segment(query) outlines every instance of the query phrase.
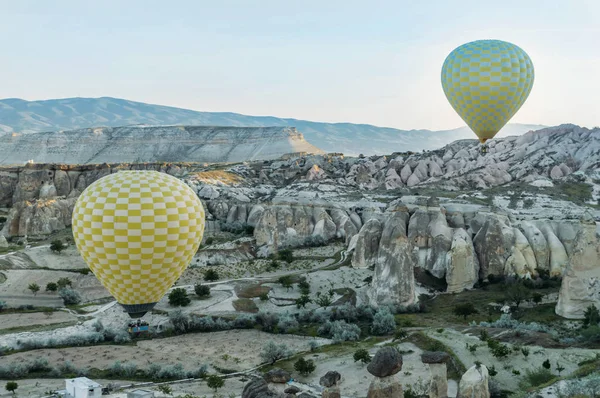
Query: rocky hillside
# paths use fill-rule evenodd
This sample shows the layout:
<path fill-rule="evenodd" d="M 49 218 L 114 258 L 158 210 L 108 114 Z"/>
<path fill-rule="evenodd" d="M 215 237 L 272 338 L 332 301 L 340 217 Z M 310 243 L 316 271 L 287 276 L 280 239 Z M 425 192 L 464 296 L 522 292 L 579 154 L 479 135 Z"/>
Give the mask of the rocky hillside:
<path fill-rule="evenodd" d="M 236 162 L 250 160 L 275 159 L 287 153 L 307 153 L 316 154 L 324 152 L 307 142 L 295 128 L 279 127 L 219 127 L 197 126 L 132 126 L 134 127 L 93 128 L 68 131 L 5 135 L 0 141 L 0 164 L 22 164 L 30 160 L 39 163 L 85 164 L 127 162 L 153 162 L 157 161 L 174 162 Z"/>
<path fill-rule="evenodd" d="M 481 279 L 494 275 L 517 275 L 535 279 L 540 275 L 565 276 L 557 313 L 569 317 L 581 317 L 586 306 L 593 302 L 600 304 L 600 214 L 600 131 L 565 125 L 524 135 L 494 141 L 487 156 L 481 156 L 474 141 L 458 141 L 436 151 L 417 154 L 396 153 L 389 157 L 349 158 L 336 154 L 295 156 L 269 161 L 220 166 L 156 164 L 83 166 L 34 165 L 4 169 L 0 173 L 0 206 L 10 207 L 2 233 L 8 237 L 50 233 L 68 226 L 75 199 L 84 188 L 102 176 L 120 169 L 143 168 L 160 170 L 182 178 L 196 191 L 207 209 L 208 231 L 252 227 L 257 253 L 267 255 L 278 247 L 308 245 L 342 239 L 352 254 L 351 265 L 358 268 L 374 267 L 373 283 L 368 299 L 374 306 L 386 303 L 407 305 L 417 300 L 417 281 L 424 284 L 423 275 L 435 278 L 449 293 L 471 288 Z"/>
<path fill-rule="evenodd" d="M 73 98 L 39 101 L 26 101 L 19 99 L 8 99 L 0 100 L 0 132 L 18 132 L 22 133 L 80 129 L 98 126 L 114 127 L 138 124 L 157 125 L 193 125 L 216 126 L 255 127 L 277 126 L 282 127 L 294 127 L 303 133 L 308 141 L 327 152 L 341 152 L 349 155 L 368 154 L 385 154 L 391 150 L 418 151 L 438 148 L 458 139 L 474 137 L 472 133 L 467 127 L 445 131 L 412 130 L 408 131 L 362 124 L 342 123 L 323 123 L 274 117 L 252 116 L 223 112 L 201 112 L 105 97 L 103 98 Z M 506 126 L 498 136 L 519 135 L 531 130 L 536 130 L 544 126 L 515 124 Z"/>

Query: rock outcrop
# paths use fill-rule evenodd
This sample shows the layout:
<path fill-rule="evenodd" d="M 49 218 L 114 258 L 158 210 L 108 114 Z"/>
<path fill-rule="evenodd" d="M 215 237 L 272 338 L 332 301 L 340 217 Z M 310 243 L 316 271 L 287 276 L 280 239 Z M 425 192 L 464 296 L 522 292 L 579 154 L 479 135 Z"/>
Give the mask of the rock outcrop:
<path fill-rule="evenodd" d="M 263 378 L 269 383 L 284 384 L 288 382 L 291 378 L 291 373 L 279 368 L 275 368 L 264 374 Z"/>
<path fill-rule="evenodd" d="M 400 353 L 394 347 L 384 347 L 377 352 L 367 367 L 368 372 L 375 376 L 369 387 L 367 398 L 403 398 L 403 393 L 402 386 L 396 378 L 396 374 L 402 370 L 403 361 Z"/>
<path fill-rule="evenodd" d="M 563 277 L 558 302 L 556 306 L 556 313 L 561 316 L 573 319 L 583 319 L 586 308 L 593 304 L 600 309 L 600 235 L 598 227 L 590 216 L 583 221 L 583 228 L 578 232 L 567 268 Z"/>
<path fill-rule="evenodd" d="M 341 375 L 336 371 L 328 371 L 324 376 L 320 378 L 319 384 L 324 387 L 322 394 L 322 398 L 341 398 L 340 389 L 339 385 L 341 380 Z"/>
<path fill-rule="evenodd" d="M 377 263 L 379 254 L 379 241 L 380 241 L 383 228 L 381 222 L 377 219 L 369 219 L 359 231 L 352 259 L 352 266 L 356 268 L 366 268 L 374 265 Z"/>
<path fill-rule="evenodd" d="M 457 398 L 490 398 L 490 394 L 488 385 L 489 381 L 489 374 L 485 365 L 474 365 L 463 375 L 459 383 L 459 386 Z"/>
<path fill-rule="evenodd" d="M 463 229 L 458 228 L 454 230 L 451 246 L 449 253 L 449 260 L 447 265 L 445 278 L 447 283 L 447 292 L 460 292 L 466 289 L 471 289 L 477 281 L 479 277 L 479 264 L 470 235 Z"/>
<path fill-rule="evenodd" d="M 423 363 L 428 364 L 431 376 L 431 380 L 428 393 L 429 393 L 429 398 L 447 398 L 448 391 L 447 372 L 447 368 L 446 364 L 450 358 L 448 354 L 444 352 L 424 352 L 421 357 Z"/>
<path fill-rule="evenodd" d="M 261 378 L 250 381 L 246 384 L 242 392 L 242 398 L 284 398 L 283 394 L 278 393 L 269 389 L 267 382 Z"/>

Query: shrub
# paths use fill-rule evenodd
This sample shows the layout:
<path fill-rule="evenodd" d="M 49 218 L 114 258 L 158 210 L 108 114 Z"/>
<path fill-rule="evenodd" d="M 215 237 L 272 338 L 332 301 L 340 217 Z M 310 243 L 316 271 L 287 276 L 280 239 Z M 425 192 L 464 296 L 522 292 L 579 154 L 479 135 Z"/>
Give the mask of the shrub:
<path fill-rule="evenodd" d="M 332 303 L 331 295 L 327 294 L 320 294 L 320 292 L 317 293 L 317 298 L 315 299 L 315 303 L 321 307 L 325 308 L 329 307 Z"/>
<path fill-rule="evenodd" d="M 293 288 L 293 281 L 291 276 L 287 275 L 285 276 L 281 276 L 278 280 L 279 283 L 285 288 L 289 291 L 289 289 Z"/>
<path fill-rule="evenodd" d="M 232 323 L 234 328 L 241 329 L 248 329 L 253 327 L 256 321 L 256 319 L 255 315 L 251 314 L 241 314 L 234 319 Z"/>
<path fill-rule="evenodd" d="M 278 324 L 279 318 L 276 313 L 264 312 L 260 312 L 256 314 L 256 322 L 261 326 L 263 330 L 269 332 L 273 331 L 277 324 Z"/>
<path fill-rule="evenodd" d="M 408 332 L 405 332 L 407 331 L 403 329 L 399 329 L 395 331 L 394 336 L 394 340 L 402 340 L 407 337 L 408 337 Z"/>
<path fill-rule="evenodd" d="M 505 291 L 505 296 L 508 302 L 514 302 L 517 308 L 519 307 L 520 303 L 529 299 L 530 293 L 528 289 L 520 282 L 515 282 L 517 283 L 510 284 Z"/>
<path fill-rule="evenodd" d="M 175 288 L 169 293 L 168 298 L 169 305 L 174 306 L 186 306 L 190 304 L 191 300 L 188 296 L 186 289 L 182 288 Z"/>
<path fill-rule="evenodd" d="M 267 301 L 269 298 L 268 293 L 265 292 L 265 293 L 260 294 L 259 299 L 262 301 Z"/>
<path fill-rule="evenodd" d="M 180 333 L 184 333 L 189 330 L 190 326 L 190 321 L 187 315 L 183 314 L 182 310 L 177 310 L 169 312 L 169 319 L 173 326 L 175 330 Z"/>
<path fill-rule="evenodd" d="M 274 270 L 278 269 L 280 265 L 278 261 L 274 260 L 273 260 L 269 263 L 268 268 L 270 270 Z"/>
<path fill-rule="evenodd" d="M 298 283 L 298 287 L 299 287 L 302 294 L 308 295 L 310 292 L 310 285 L 307 281 L 306 278 L 302 278 L 300 282 Z"/>
<path fill-rule="evenodd" d="M 175 380 L 184 379 L 187 375 L 184 369 L 182 364 L 179 364 L 167 366 L 162 366 L 157 375 L 158 379 L 167 380 Z"/>
<path fill-rule="evenodd" d="M 204 280 L 206 281 L 210 281 L 211 282 L 216 281 L 219 279 L 219 275 L 217 271 L 213 269 L 209 269 L 205 272 L 204 276 Z"/>
<path fill-rule="evenodd" d="M 28 289 L 34 294 L 34 297 L 40 289 L 40 286 L 36 283 L 32 283 L 28 285 Z"/>
<path fill-rule="evenodd" d="M 527 369 L 524 378 L 525 383 L 531 387 L 536 387 L 549 382 L 554 379 L 555 376 L 546 368 L 540 368 L 536 369 Z"/>
<path fill-rule="evenodd" d="M 354 353 L 353 358 L 355 362 L 361 361 L 364 364 L 368 364 L 371 360 L 371 358 L 369 352 L 365 349 L 359 349 Z"/>
<path fill-rule="evenodd" d="M 306 304 L 308 304 L 312 302 L 308 294 L 303 294 L 299 297 L 301 298 L 296 299 L 295 303 L 298 309 L 299 308 L 305 308 Z"/>
<path fill-rule="evenodd" d="M 220 388 L 224 386 L 224 379 L 219 376 L 215 374 L 208 376 L 207 381 L 207 386 L 215 391 L 215 392 Z"/>
<path fill-rule="evenodd" d="M 466 321 L 467 316 L 478 313 L 478 311 L 477 311 L 472 303 L 463 303 L 465 304 L 460 304 L 455 306 L 453 309 L 453 313 L 458 316 L 462 316 Z"/>
<path fill-rule="evenodd" d="M 51 292 L 56 292 L 58 290 L 58 286 L 57 283 L 53 282 L 49 282 L 46 286 L 46 289 L 44 290 Z"/>
<path fill-rule="evenodd" d="M 161 385 L 159 385 L 158 388 L 159 392 L 160 392 L 166 395 L 172 395 L 172 389 L 169 385 L 165 384 Z"/>
<path fill-rule="evenodd" d="M 522 354 L 526 357 L 528 357 L 528 356 L 530 352 L 529 348 L 523 347 L 521 349 Z"/>
<path fill-rule="evenodd" d="M 72 289 L 68 288 L 64 287 L 66 288 L 61 288 L 59 291 L 59 296 L 62 298 L 65 305 L 74 305 L 79 304 L 82 300 L 81 295 L 80 297 L 79 293 Z"/>
<path fill-rule="evenodd" d="M 355 341 L 359 339 L 360 335 L 360 329 L 357 325 L 353 324 L 346 323 L 345 321 L 328 321 L 320 327 L 317 332 L 320 335 L 329 337 L 337 343 L 345 341 Z"/>
<path fill-rule="evenodd" d="M 59 253 L 65 249 L 66 247 L 62 240 L 58 239 L 51 241 L 50 249 L 52 252 Z"/>
<path fill-rule="evenodd" d="M 273 364 L 277 361 L 284 358 L 288 357 L 291 353 L 286 344 L 282 344 L 278 345 L 272 340 L 267 342 L 263 348 L 260 354 L 261 359 L 266 362 Z"/>
<path fill-rule="evenodd" d="M 600 326 L 589 326 L 589 327 L 582 329 L 580 333 L 581 339 L 589 343 L 600 342 Z"/>
<path fill-rule="evenodd" d="M 205 242 L 206 245 L 210 245 L 214 243 L 214 238 L 212 237 L 208 237 Z"/>
<path fill-rule="evenodd" d="M 303 358 L 299 358 L 294 364 L 294 369 L 302 375 L 307 376 L 315 370 L 316 368 L 315 364 L 314 364 L 313 360 L 306 360 Z"/>
<path fill-rule="evenodd" d="M 72 282 L 69 278 L 63 277 L 61 279 L 60 277 L 56 284 L 60 290 L 68 286 L 70 287 L 72 286 Z"/>
<path fill-rule="evenodd" d="M 532 296 L 532 301 L 536 304 L 537 304 L 541 303 L 543 299 L 543 295 L 542 294 L 538 292 L 534 292 Z"/>
<path fill-rule="evenodd" d="M 0 301 L 0 312 L 2 312 L 7 306 L 6 302 L 1 300 Z"/>
<path fill-rule="evenodd" d="M 493 366 L 488 367 L 488 372 L 491 377 L 496 376 L 498 372 L 497 371 L 495 368 L 495 365 L 491 365 Z"/>
<path fill-rule="evenodd" d="M 388 307 L 379 308 L 374 317 L 372 326 L 371 327 L 371 333 L 375 335 L 388 335 L 392 333 L 396 328 L 396 324 L 394 316 L 390 311 Z"/>
<path fill-rule="evenodd" d="M 291 333 L 299 328 L 299 324 L 296 318 L 292 315 L 287 312 L 279 316 L 279 320 L 277 324 L 277 328 L 280 333 Z"/>
<path fill-rule="evenodd" d="M 552 367 L 551 366 L 549 359 L 546 359 L 542 364 L 543 368 L 548 370 Z"/>
<path fill-rule="evenodd" d="M 291 249 L 284 249 L 279 251 L 278 256 L 279 259 L 288 263 L 289 264 L 293 262 L 294 260 L 294 258 L 293 253 Z"/>
<path fill-rule="evenodd" d="M 194 287 L 195 292 L 198 297 L 202 298 L 206 298 L 210 296 L 210 287 L 206 285 L 198 284 L 197 283 Z"/>
<path fill-rule="evenodd" d="M 511 351 L 509 347 L 503 344 L 498 343 L 492 347 L 491 348 L 491 352 L 494 357 L 499 358 L 503 358 L 507 356 L 511 353 Z M 493 340 L 489 340 L 487 341 L 491 341 Z"/>
<path fill-rule="evenodd" d="M 592 305 L 588 306 L 590 307 L 587 307 L 584 313 L 584 317 L 583 326 L 587 328 L 589 326 L 595 326 L 599 324 L 600 322 L 600 312 L 596 306 Z"/>

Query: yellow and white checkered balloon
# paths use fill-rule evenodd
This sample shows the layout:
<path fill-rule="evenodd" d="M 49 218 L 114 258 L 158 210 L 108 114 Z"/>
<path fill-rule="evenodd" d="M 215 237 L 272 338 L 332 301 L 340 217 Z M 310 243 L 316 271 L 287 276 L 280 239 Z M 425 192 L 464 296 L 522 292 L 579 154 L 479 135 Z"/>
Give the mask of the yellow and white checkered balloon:
<path fill-rule="evenodd" d="M 196 194 L 183 182 L 169 175 L 153 171 L 121 171 L 102 178 L 87 187 L 76 202 L 72 218 L 73 233 L 77 249 L 98 279 L 128 312 L 140 316 L 154 306 L 181 275 L 198 249 L 202 239 L 205 225 L 205 214 L 202 204 Z"/>
<path fill-rule="evenodd" d="M 479 40 L 462 45 L 450 53 L 444 62 L 441 79 L 444 92 L 449 102 L 455 110 L 479 138 L 482 143 L 494 137 L 499 130 L 516 114 L 527 98 L 532 88 L 534 80 L 534 69 L 530 58 L 522 49 L 515 45 L 507 42 L 496 40 Z"/>

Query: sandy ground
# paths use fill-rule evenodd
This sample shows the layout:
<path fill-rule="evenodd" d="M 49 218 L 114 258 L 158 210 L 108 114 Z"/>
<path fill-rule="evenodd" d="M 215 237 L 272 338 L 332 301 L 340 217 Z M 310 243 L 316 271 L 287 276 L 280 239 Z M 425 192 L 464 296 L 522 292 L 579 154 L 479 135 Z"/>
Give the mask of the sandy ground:
<path fill-rule="evenodd" d="M 77 251 L 75 245 L 70 245 L 59 254 L 53 253 L 48 246 L 33 247 L 26 250 L 27 254 L 38 267 L 45 267 L 53 269 L 77 269 L 88 268 L 88 267 L 83 259 Z"/>
<path fill-rule="evenodd" d="M 255 330 L 232 330 L 220 332 L 191 334 L 168 338 L 140 341 L 134 346 L 124 346 L 108 345 L 81 347 L 74 347 L 55 349 L 44 349 L 22 352 L 0 358 L 0 366 L 6 365 L 11 362 L 32 361 L 36 358 L 41 357 L 47 358 L 50 364 L 57 364 L 67 360 L 80 368 L 93 368 L 105 369 L 111 366 L 116 361 L 136 363 L 139 368 L 147 368 L 151 363 L 164 364 L 175 364 L 180 363 L 188 370 L 196 369 L 204 364 L 214 365 L 223 368 L 235 370 L 244 370 L 252 368 L 262 363 L 259 355 L 263 346 L 270 340 L 274 340 L 279 344 L 285 344 L 294 352 L 305 351 L 309 349 L 308 343 L 315 338 L 287 335 L 272 335 Z M 315 339 L 322 344 L 328 343 L 327 339 Z"/>
<path fill-rule="evenodd" d="M 41 312 L 25 314 L 0 314 L 0 330 L 37 325 L 49 325 L 77 321 L 77 317 L 69 313 L 61 311 L 56 311 L 52 313 L 52 315 L 48 316 Z"/>
<path fill-rule="evenodd" d="M 474 365 L 475 361 L 479 361 L 488 367 L 493 365 L 498 373 L 494 378 L 502 387 L 514 391 L 518 391 L 518 384 L 527 369 L 539 369 L 543 361 L 549 359 L 552 366 L 552 371 L 556 374 L 555 367 L 558 362 L 565 368 L 561 374 L 568 375 L 575 371 L 578 367 L 578 363 L 595 357 L 599 350 L 575 348 L 559 349 L 546 348 L 537 346 L 527 346 L 531 352 L 527 358 L 520 351 L 511 353 L 506 359 L 499 360 L 492 356 L 485 342 L 480 341 L 478 337 L 469 335 L 450 329 L 446 329 L 441 333 L 431 330 L 425 330 L 426 334 L 442 342 L 454 351 L 464 364 L 468 368 Z M 466 347 L 466 343 L 479 345 L 475 353 L 471 353 Z M 513 369 L 520 372 L 522 376 L 517 376 L 512 373 Z M 512 348 L 513 344 L 503 343 Z"/>

